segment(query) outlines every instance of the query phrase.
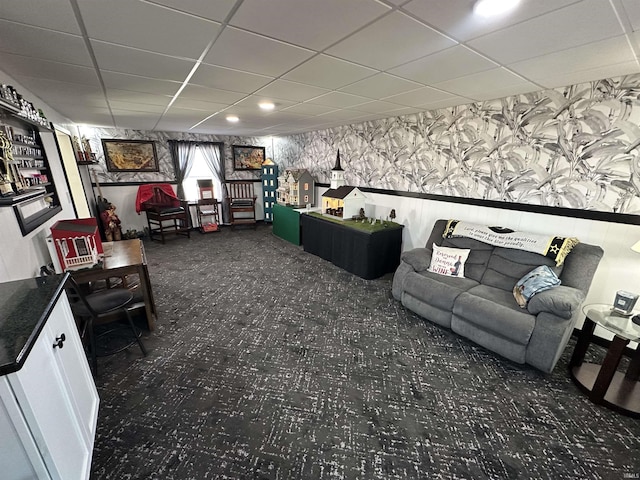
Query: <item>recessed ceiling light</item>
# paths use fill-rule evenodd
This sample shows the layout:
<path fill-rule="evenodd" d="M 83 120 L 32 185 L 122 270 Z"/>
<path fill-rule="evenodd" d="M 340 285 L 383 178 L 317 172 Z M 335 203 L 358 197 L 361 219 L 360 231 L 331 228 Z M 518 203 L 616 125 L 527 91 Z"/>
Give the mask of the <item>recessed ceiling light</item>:
<path fill-rule="evenodd" d="M 474 13 L 483 17 L 489 17 L 499 15 L 511 10 L 517 6 L 520 0 L 478 0 L 474 6 Z"/>
<path fill-rule="evenodd" d="M 239 117 L 238 117 L 234 115 L 227 115 L 226 118 L 227 121 L 232 123 L 236 123 L 239 121 Z"/>
<path fill-rule="evenodd" d="M 261 102 L 258 104 L 261 109 L 267 111 L 273 110 L 275 107 L 274 103 L 270 102 Z"/>

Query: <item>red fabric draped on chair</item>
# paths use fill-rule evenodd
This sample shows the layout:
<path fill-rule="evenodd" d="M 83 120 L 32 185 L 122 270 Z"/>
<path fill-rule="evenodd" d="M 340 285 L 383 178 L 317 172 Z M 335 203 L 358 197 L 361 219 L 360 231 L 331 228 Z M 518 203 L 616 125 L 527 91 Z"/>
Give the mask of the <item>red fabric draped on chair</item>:
<path fill-rule="evenodd" d="M 136 212 L 145 211 L 148 223 L 149 233 L 151 240 L 155 240 L 154 235 L 159 235 L 161 243 L 165 243 L 165 234 L 185 235 L 190 238 L 190 227 L 188 207 L 187 202 L 180 200 L 175 194 L 170 184 L 163 184 L 153 184 L 141 185 L 138 190 L 136 197 Z"/>

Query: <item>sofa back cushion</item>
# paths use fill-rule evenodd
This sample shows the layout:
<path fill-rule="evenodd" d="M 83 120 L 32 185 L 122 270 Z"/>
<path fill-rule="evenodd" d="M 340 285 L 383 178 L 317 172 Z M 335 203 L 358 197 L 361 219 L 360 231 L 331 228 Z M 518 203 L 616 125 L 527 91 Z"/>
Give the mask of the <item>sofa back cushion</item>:
<path fill-rule="evenodd" d="M 495 247 L 489 259 L 486 270 L 480 281 L 482 284 L 502 289 L 508 291 L 512 291 L 516 283 L 526 274 L 535 268 L 544 265 L 549 266 L 557 276 L 560 276 L 563 266 L 557 267 L 552 259 L 538 254 L 515 249 L 511 249 L 500 247 Z"/>

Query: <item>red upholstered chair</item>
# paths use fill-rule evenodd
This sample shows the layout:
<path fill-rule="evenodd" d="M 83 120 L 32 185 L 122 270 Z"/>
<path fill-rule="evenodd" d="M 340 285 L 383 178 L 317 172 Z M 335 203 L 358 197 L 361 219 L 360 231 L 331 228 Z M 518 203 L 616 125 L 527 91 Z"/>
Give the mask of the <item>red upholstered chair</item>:
<path fill-rule="evenodd" d="M 140 186 L 138 192 L 136 200 L 136 209 L 138 213 L 145 211 L 148 223 L 149 233 L 151 240 L 157 240 L 158 235 L 163 245 L 165 242 L 165 235 L 171 234 L 188 236 L 190 239 L 190 229 L 189 214 L 187 202 L 179 199 L 175 194 L 170 184 L 150 184 Z"/>

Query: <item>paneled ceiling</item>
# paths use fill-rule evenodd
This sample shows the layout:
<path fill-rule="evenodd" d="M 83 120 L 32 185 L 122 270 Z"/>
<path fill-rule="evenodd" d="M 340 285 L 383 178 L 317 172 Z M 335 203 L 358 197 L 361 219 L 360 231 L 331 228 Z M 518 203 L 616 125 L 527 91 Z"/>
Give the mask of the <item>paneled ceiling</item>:
<path fill-rule="evenodd" d="M 489 20 L 473 15 L 473 0 L 1 0 L 0 5 L 0 69 L 74 123 L 145 130 L 184 131 L 230 135 L 274 135 L 300 132 L 395 116 L 605 78 L 640 72 L 640 0 L 522 0 L 515 11 Z M 267 100 L 276 105 L 274 111 L 261 111 L 257 103 Z M 235 125 L 225 119 L 231 113 L 240 119 Z"/>

